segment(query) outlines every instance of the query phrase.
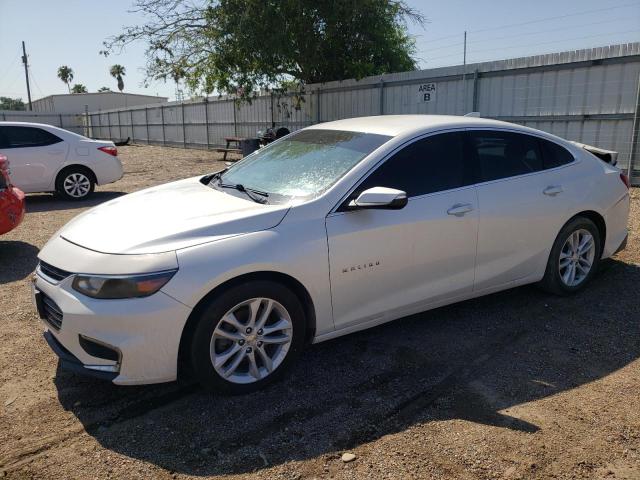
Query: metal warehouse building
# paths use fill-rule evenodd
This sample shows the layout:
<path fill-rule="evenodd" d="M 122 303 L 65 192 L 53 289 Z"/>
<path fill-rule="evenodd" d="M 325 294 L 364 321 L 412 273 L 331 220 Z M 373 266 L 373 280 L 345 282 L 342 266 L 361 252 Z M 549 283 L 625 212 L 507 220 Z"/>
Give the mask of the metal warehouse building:
<path fill-rule="evenodd" d="M 166 103 L 168 98 L 164 97 L 116 92 L 100 92 L 98 93 L 66 94 L 52 95 L 33 101 L 32 106 L 34 112 L 54 112 L 57 114 L 77 114 L 85 111 L 85 106 L 90 111 L 105 110 L 119 108 L 123 108 L 158 103 Z"/>

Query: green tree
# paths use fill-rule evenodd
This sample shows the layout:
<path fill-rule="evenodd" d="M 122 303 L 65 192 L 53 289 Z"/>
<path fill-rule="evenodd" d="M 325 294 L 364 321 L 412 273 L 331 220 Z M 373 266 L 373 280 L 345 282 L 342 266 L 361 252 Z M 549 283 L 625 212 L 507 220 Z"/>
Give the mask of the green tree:
<path fill-rule="evenodd" d="M 98 88 L 98 92 L 111 92 L 111 89 L 108 87 L 104 86 L 99 89 Z"/>
<path fill-rule="evenodd" d="M 18 110 L 22 111 L 26 110 L 25 104 L 21 98 L 13 98 L 0 96 L 0 110 Z"/>
<path fill-rule="evenodd" d="M 87 87 L 82 84 L 74 84 L 72 88 L 71 89 L 71 93 L 78 94 L 84 93 L 88 93 Z"/>
<path fill-rule="evenodd" d="M 425 22 L 423 16 L 400 0 L 361 0 L 339 1 L 297 0 L 205 0 L 198 2 L 183 0 L 136 0 L 135 7 L 150 19 L 146 24 L 124 28 L 122 33 L 107 40 L 102 54 L 118 51 L 130 43 L 141 40 L 147 43 L 147 79 L 171 79 L 177 70 L 192 91 L 237 93 L 247 98 L 259 87 L 281 87 L 284 82 L 300 84 L 331 81 L 415 69 L 414 40 L 407 34 L 407 21 Z"/>
<path fill-rule="evenodd" d="M 57 74 L 58 78 L 64 82 L 67 85 L 69 93 L 71 93 L 70 84 L 74 77 L 74 75 L 73 71 L 70 67 L 66 66 L 62 66 L 58 68 Z"/>
<path fill-rule="evenodd" d="M 124 82 L 122 77 L 125 75 L 125 67 L 118 64 L 116 64 L 110 67 L 110 75 L 117 79 L 117 85 L 120 92 L 122 92 L 124 88 Z"/>

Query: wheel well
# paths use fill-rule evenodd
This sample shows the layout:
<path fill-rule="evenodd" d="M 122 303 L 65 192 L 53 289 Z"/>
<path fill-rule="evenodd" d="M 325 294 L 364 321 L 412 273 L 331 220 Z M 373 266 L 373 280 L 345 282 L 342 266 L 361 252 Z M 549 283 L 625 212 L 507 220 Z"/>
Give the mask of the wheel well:
<path fill-rule="evenodd" d="M 578 217 L 585 217 L 591 220 L 595 224 L 598 229 L 601 241 L 600 250 L 601 255 L 606 241 L 606 224 L 604 218 L 598 213 L 594 211 L 584 211 L 575 215 L 573 218 Z"/>
<path fill-rule="evenodd" d="M 55 187 L 57 187 L 62 175 L 71 170 L 80 170 L 85 172 L 90 175 L 91 178 L 94 183 L 97 184 L 97 178 L 94 172 L 88 167 L 84 165 L 78 164 L 69 165 L 64 167 L 60 170 L 56 176 Z"/>
<path fill-rule="evenodd" d="M 199 315 L 203 310 L 211 299 L 222 294 L 227 290 L 237 285 L 251 281 L 264 280 L 276 282 L 284 285 L 288 288 L 297 296 L 303 307 L 307 324 L 307 342 L 311 341 L 315 335 L 316 325 L 315 309 L 310 295 L 305 287 L 297 280 L 289 275 L 278 272 L 266 271 L 254 272 L 242 275 L 229 280 L 219 285 L 202 298 L 193 309 L 187 320 L 181 336 L 178 357 L 178 376 L 180 377 L 189 367 L 187 359 L 188 347 Z"/>

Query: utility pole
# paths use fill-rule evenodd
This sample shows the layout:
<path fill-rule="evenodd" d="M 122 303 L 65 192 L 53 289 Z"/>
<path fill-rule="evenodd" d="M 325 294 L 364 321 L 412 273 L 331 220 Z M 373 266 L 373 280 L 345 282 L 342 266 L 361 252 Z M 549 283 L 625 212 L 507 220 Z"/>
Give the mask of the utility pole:
<path fill-rule="evenodd" d="M 462 77 L 463 83 L 463 114 L 467 114 L 466 107 L 466 71 L 467 37 L 467 31 L 464 31 L 464 37 L 463 60 L 463 73 Z"/>
<path fill-rule="evenodd" d="M 29 81 L 28 66 L 27 56 L 26 51 L 25 43 L 26 42 L 22 41 L 22 45 L 23 53 L 22 59 L 24 66 L 26 82 L 27 93 L 28 99 L 28 103 L 29 111 L 32 111 L 32 105 L 30 89 Z"/>

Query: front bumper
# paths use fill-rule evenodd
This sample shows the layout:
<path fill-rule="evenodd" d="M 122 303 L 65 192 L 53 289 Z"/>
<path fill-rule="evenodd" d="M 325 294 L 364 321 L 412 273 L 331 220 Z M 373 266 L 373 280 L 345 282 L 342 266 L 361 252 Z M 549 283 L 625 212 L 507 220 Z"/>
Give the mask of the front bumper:
<path fill-rule="evenodd" d="M 120 385 L 127 385 L 157 383 L 175 380 L 177 376 L 178 350 L 182 331 L 191 309 L 160 291 L 150 297 L 118 300 L 103 300 L 93 299 L 82 295 L 71 288 L 72 276 L 56 284 L 36 273 L 33 285 L 34 304 L 42 303 L 38 297 L 43 296 L 62 313 L 60 323 L 46 318 L 40 305 L 41 320 L 46 328 L 45 339 L 60 358 L 62 367 L 81 373 L 108 380 Z M 118 352 L 118 360 L 99 357 L 88 353 L 84 339 L 89 339 Z"/>
<path fill-rule="evenodd" d="M 43 335 L 46 341 L 50 347 L 59 358 L 60 365 L 63 369 L 82 375 L 94 377 L 103 380 L 112 381 L 118 377 L 118 373 L 114 372 L 94 370 L 86 368 L 78 359 L 61 344 L 49 330 L 46 330 Z"/>

